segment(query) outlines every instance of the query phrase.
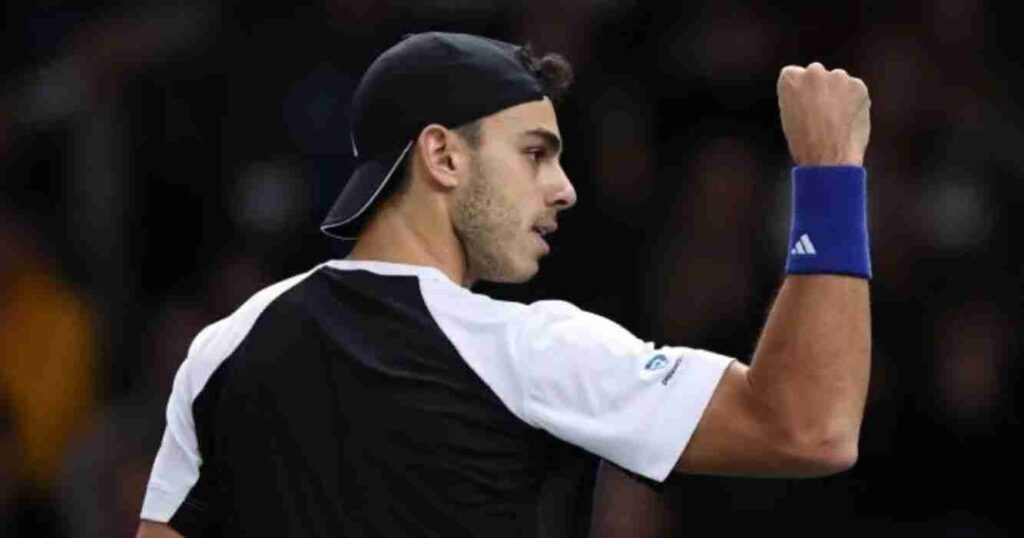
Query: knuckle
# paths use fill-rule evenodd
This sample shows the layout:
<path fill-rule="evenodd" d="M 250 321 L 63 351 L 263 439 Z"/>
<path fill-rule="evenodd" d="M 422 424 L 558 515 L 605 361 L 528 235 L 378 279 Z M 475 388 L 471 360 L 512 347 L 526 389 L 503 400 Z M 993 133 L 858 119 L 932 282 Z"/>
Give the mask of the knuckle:
<path fill-rule="evenodd" d="M 777 81 L 777 87 L 781 90 L 794 87 L 798 85 L 798 82 L 802 75 L 802 70 L 797 71 L 797 68 L 792 68 L 789 66 L 782 70 Z"/>
<path fill-rule="evenodd" d="M 792 77 L 797 76 L 805 70 L 800 67 L 792 65 L 787 65 L 781 69 L 780 74 L 780 78 L 788 78 Z"/>

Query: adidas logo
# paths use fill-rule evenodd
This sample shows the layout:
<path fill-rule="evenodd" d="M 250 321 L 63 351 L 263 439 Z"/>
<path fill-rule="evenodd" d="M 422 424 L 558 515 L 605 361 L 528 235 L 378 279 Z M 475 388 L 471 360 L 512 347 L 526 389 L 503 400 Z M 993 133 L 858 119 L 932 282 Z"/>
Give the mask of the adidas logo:
<path fill-rule="evenodd" d="M 816 251 L 814 246 L 807 234 L 803 234 L 799 239 L 791 250 L 791 255 L 816 255 Z"/>

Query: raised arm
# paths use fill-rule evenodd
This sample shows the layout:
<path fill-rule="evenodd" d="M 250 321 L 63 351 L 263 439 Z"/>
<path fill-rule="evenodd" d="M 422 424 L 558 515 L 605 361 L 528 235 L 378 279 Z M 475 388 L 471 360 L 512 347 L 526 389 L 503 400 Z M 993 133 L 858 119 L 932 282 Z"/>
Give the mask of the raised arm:
<path fill-rule="evenodd" d="M 867 252 L 864 231 L 846 229 L 863 225 L 863 196 L 851 195 L 849 179 L 861 171 L 848 168 L 806 170 L 794 201 L 797 206 L 821 199 L 822 208 L 795 207 L 794 224 L 818 229 L 818 237 L 840 243 L 843 249 L 838 258 L 826 250 L 834 246 L 819 240 L 818 248 L 793 245 L 789 272 L 773 304 L 749 368 L 736 362 L 728 369 L 678 463 L 676 471 L 699 474 L 803 477 L 833 474 L 850 468 L 855 462 L 869 379 L 871 342 Z M 797 166 L 861 167 L 870 132 L 868 91 L 863 82 L 840 69 L 828 71 L 818 62 L 806 68 L 788 66 L 779 74 L 778 93 L 782 125 Z M 815 194 L 800 194 L 800 188 L 816 190 Z M 806 235 L 795 230 L 796 244 Z"/>
<path fill-rule="evenodd" d="M 868 278 L 870 274 L 864 216 L 863 158 L 870 134 L 870 101 L 865 83 L 841 70 L 826 71 L 818 62 L 805 68 L 788 66 L 781 71 L 777 86 L 782 124 L 795 164 L 801 168 L 794 172 L 794 238 L 787 276 L 773 304 L 749 367 L 736 361 L 726 370 L 675 468 L 676 472 L 757 477 L 809 477 L 833 474 L 850 468 L 857 459 L 859 434 L 868 389 L 871 344 Z M 644 481 L 605 461 L 601 466 L 595 490 L 592 538 L 670 536 L 676 507 Z M 820 238 L 816 248 L 810 239 L 811 234 Z"/>

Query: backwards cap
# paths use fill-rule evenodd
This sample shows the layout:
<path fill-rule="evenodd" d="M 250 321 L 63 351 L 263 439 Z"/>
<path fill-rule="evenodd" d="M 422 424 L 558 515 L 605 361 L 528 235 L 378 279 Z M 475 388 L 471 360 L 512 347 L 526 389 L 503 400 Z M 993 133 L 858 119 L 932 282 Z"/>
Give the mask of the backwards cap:
<path fill-rule="evenodd" d="M 518 58 L 519 46 L 496 40 L 467 34 L 429 32 L 408 35 L 375 59 L 359 83 L 352 100 L 352 151 L 357 160 L 357 167 L 321 225 L 323 233 L 342 239 L 354 239 L 370 213 L 369 209 L 407 155 L 422 129 L 433 122 L 454 128 L 521 103 L 543 99 L 545 95 L 540 82 Z"/>

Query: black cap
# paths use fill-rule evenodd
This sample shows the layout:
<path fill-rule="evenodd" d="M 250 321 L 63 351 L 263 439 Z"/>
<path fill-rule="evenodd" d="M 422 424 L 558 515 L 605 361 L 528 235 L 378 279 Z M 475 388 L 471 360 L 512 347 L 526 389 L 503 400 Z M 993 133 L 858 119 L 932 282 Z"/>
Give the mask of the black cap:
<path fill-rule="evenodd" d="M 517 57 L 520 46 L 488 38 L 458 33 L 429 32 L 409 35 L 376 58 L 359 83 L 352 100 L 352 148 L 357 161 L 357 167 L 321 225 L 323 233 L 342 239 L 354 239 L 358 234 L 373 203 L 410 150 L 421 130 L 432 122 L 454 128 L 518 104 L 543 99 L 545 95 L 540 82 Z"/>

